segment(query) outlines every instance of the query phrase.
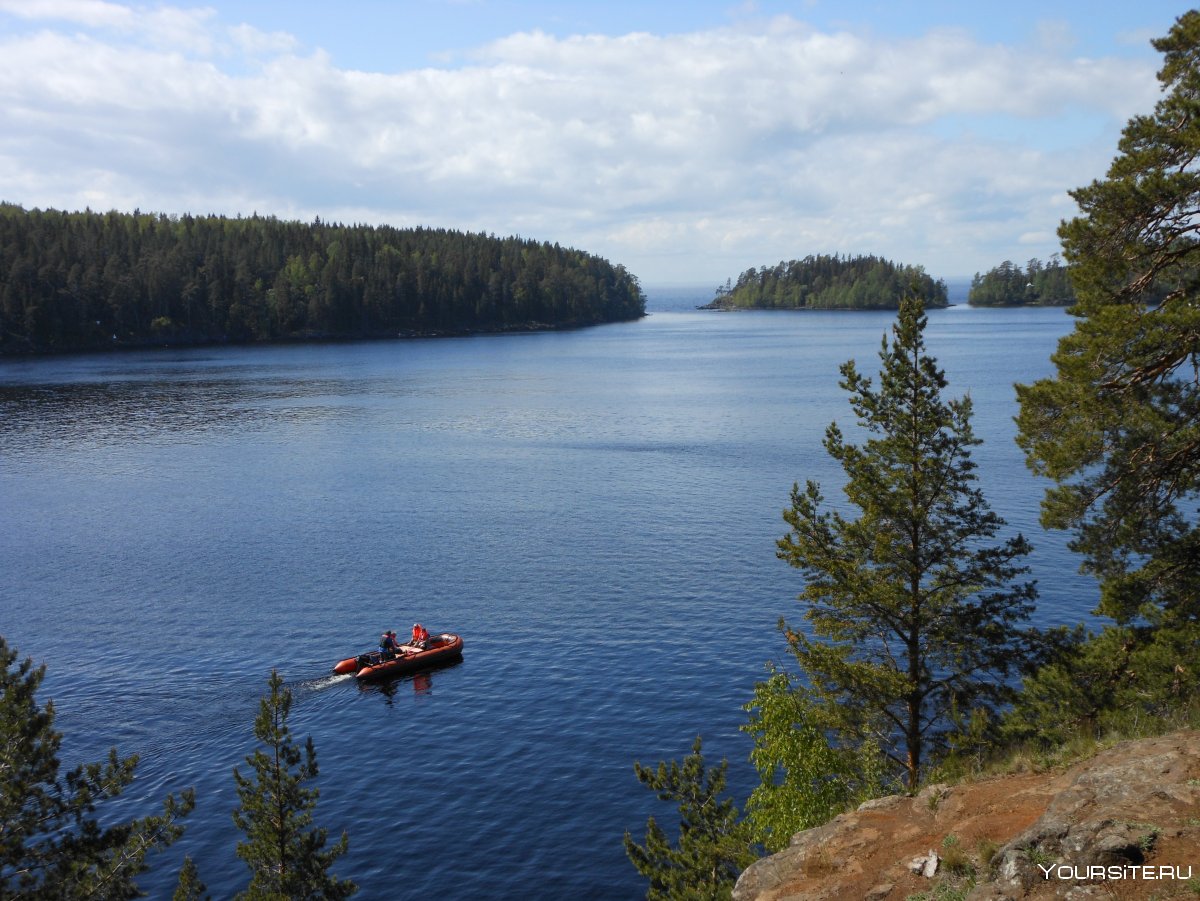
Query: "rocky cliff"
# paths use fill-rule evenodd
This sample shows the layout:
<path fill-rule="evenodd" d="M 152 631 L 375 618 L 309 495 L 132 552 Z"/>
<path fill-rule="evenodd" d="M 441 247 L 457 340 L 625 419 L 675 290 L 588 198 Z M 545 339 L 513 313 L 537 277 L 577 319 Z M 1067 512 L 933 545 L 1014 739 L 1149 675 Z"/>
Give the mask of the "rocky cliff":
<path fill-rule="evenodd" d="M 915 896 L 976 901 L 1064 898 L 1200 898 L 1200 732 L 1190 731 L 1116 745 L 1064 771 L 1009 775 L 951 786 L 930 786 L 914 797 L 896 796 L 874 800 L 819 827 L 797 834 L 788 848 L 751 866 L 741 875 L 734 892 L 734 901 L 801 901 L 805 899 L 905 899 Z"/>

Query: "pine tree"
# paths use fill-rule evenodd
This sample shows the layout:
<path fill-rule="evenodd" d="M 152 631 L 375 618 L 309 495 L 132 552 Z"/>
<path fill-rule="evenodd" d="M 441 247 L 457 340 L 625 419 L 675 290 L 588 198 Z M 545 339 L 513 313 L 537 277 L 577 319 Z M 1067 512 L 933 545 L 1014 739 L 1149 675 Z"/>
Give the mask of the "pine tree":
<path fill-rule="evenodd" d="M 1032 470 L 1054 481 L 1041 506 L 1043 525 L 1072 532 L 1071 548 L 1083 556 L 1082 569 L 1100 582 L 1100 601 L 1096 612 L 1113 620 L 1087 642 L 1075 644 L 1028 688 L 1049 697 L 1075 673 L 1086 681 L 1061 696 L 1067 719 L 1087 729 L 1119 728 L 1121 724 L 1186 709 L 1200 684 L 1195 661 L 1200 638 L 1200 440 L 1200 246 L 1196 236 L 1200 205 L 1200 106 L 1200 10 L 1181 15 L 1167 36 L 1152 43 L 1165 57 L 1158 77 L 1164 94 L 1151 115 L 1137 115 L 1128 122 L 1106 177 L 1072 192 L 1080 213 L 1058 229 L 1077 299 L 1074 331 L 1062 339 L 1054 356 L 1056 376 L 1019 388 L 1019 440 Z M 1045 729 L 1035 716 L 1025 716 L 1024 728 Z"/>
<path fill-rule="evenodd" d="M 253 873 L 248 890 L 241 896 L 249 901 L 286 901 L 348 898 L 357 891 L 357 886 L 328 872 L 332 865 L 349 847 L 346 833 L 326 851 L 327 830 L 311 826 L 319 791 L 304 785 L 319 774 L 311 736 L 302 751 L 294 743 L 287 722 L 293 695 L 275 670 L 268 681 L 270 693 L 262 698 L 254 729 L 256 737 L 264 746 L 245 758 L 253 770 L 253 777 L 244 776 L 235 768 L 234 773 L 240 805 L 233 813 L 235 824 L 245 833 L 247 840 L 237 844 L 237 852 Z"/>
<path fill-rule="evenodd" d="M 19 655 L 0 635 L 0 833 L 0 895 L 36 899 L 127 899 L 141 896 L 134 878 L 146 870 L 145 855 L 173 843 L 184 831 L 178 821 L 192 810 L 195 798 L 190 790 L 166 797 L 163 814 L 104 826 L 95 814 L 99 805 L 118 796 L 134 779 L 138 756 L 122 758 L 112 749 L 106 762 L 81 765 L 60 777 L 59 751 L 62 735 L 53 729 L 55 714 L 52 701 L 40 708 L 35 697 L 45 675 L 45 666 L 36 667 L 28 657 L 14 667 Z"/>
<path fill-rule="evenodd" d="M 654 771 L 635 762 L 635 772 L 640 782 L 655 792 L 660 800 L 677 803 L 680 817 L 678 846 L 672 846 L 669 838 L 653 817 L 649 817 L 644 845 L 637 844 L 627 831 L 623 846 L 638 872 L 649 880 L 646 898 L 650 901 L 700 901 L 728 899 L 740 872 L 756 859 L 747 824 L 738 820 L 738 811 L 731 800 L 718 797 L 725 790 L 727 761 L 714 768 L 706 768 L 702 753 L 702 741 L 698 735 L 692 747 L 692 753 L 681 762 L 661 762 Z"/>
<path fill-rule="evenodd" d="M 810 480 L 803 491 L 796 485 L 784 517 L 792 530 L 780 541 L 778 555 L 807 576 L 801 599 L 814 637 L 781 625 L 810 684 L 818 727 L 832 730 L 845 747 L 857 747 L 874 738 L 901 772 L 910 790 L 916 789 L 931 753 L 944 750 L 950 715 L 995 705 L 1010 695 L 1004 679 L 1023 655 L 1029 635 L 1018 627 L 1032 612 L 1034 584 L 1012 582 L 1028 570 L 1020 562 L 1030 548 L 1022 536 L 989 545 L 1003 525 L 977 488 L 971 449 L 980 443 L 971 429 L 971 399 L 943 400 L 946 379 L 924 348 L 925 318 L 921 301 L 907 297 L 901 305 L 891 344 L 884 335 L 879 389 L 850 361 L 842 366 L 843 385 L 867 441 L 860 446 L 848 443 L 835 422 L 827 429 L 824 447 L 846 472 L 845 495 L 861 513 L 856 520 L 827 509 L 818 484 Z"/>
<path fill-rule="evenodd" d="M 1059 228 L 1078 301 L 1071 311 L 1077 319 L 1074 331 L 1062 339 L 1055 355 L 1056 376 L 1019 388 L 1019 441 L 1033 470 L 1056 481 L 1043 503 L 1043 524 L 1075 533 L 1071 547 L 1085 557 L 1084 569 L 1101 580 L 1101 613 L 1121 624 L 1172 628 L 1200 621 L 1200 532 L 1194 512 L 1200 493 L 1200 391 L 1196 377 L 1200 361 L 1200 246 L 1196 236 L 1200 205 L 1200 106 L 1200 10 L 1181 15 L 1167 37 L 1152 42 L 1166 57 L 1158 76 L 1165 94 L 1152 115 L 1136 116 L 1128 123 L 1106 178 L 1072 192 L 1081 214 Z"/>

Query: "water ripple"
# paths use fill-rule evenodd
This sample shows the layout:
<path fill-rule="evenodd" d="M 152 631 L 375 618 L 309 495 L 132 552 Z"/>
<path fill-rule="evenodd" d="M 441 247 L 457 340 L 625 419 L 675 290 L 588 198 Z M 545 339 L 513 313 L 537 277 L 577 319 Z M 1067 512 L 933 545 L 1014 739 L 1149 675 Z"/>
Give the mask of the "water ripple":
<path fill-rule="evenodd" d="M 836 368 L 846 359 L 872 360 L 888 315 L 729 316 L 677 313 L 604 329 L 536 336 L 0 361 L 0 630 L 20 651 L 48 664 L 44 695 L 55 699 L 66 762 L 100 758 L 111 745 L 142 755 L 138 779 L 118 811 L 154 812 L 165 792 L 195 785 L 199 801 L 183 841 L 141 881 L 153 897 L 169 896 L 181 854 L 193 854 L 214 897 L 229 897 L 245 886 L 246 868 L 234 855 L 232 772 L 254 748 L 253 721 L 272 668 L 295 693 L 291 728 L 315 740 L 321 771 L 317 822 L 351 840 L 338 872 L 356 878 L 364 897 L 631 898 L 645 893 L 620 844 L 626 829 L 640 837 L 648 815 L 671 816 L 633 777 L 632 763 L 682 757 L 700 732 L 710 759 L 730 758 L 730 788 L 744 798 L 753 780 L 741 709 L 766 661 L 786 654 L 775 625 L 781 614 L 799 622 L 799 578 L 773 555 L 791 483 L 814 477 L 834 496 L 841 477 L 820 446 L 826 424 L 849 419 Z M 1052 311 L 933 311 L 928 336 L 957 393 L 973 394 L 984 488 L 998 511 L 1035 540 L 1045 622 L 1074 622 L 1095 602 L 1060 540 L 1041 534 L 1036 521 L 1041 486 L 1029 478 L 1012 439 L 1013 381 L 1038 376 L 1069 318 Z M 333 662 L 417 621 L 464 634 L 462 663 L 375 686 L 331 675 Z"/>

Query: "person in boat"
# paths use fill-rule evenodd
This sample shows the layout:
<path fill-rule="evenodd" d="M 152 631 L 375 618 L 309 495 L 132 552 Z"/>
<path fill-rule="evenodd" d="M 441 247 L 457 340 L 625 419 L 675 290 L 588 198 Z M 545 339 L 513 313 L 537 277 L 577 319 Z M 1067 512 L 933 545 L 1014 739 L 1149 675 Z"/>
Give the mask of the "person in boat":
<path fill-rule="evenodd" d="M 412 635 L 410 644 L 419 648 L 425 648 L 429 638 L 429 633 L 420 623 L 414 623 Z"/>
<path fill-rule="evenodd" d="M 382 659 L 394 659 L 397 654 L 398 648 L 398 644 L 396 640 L 396 634 L 394 630 L 387 630 L 381 636 L 379 649 Z"/>

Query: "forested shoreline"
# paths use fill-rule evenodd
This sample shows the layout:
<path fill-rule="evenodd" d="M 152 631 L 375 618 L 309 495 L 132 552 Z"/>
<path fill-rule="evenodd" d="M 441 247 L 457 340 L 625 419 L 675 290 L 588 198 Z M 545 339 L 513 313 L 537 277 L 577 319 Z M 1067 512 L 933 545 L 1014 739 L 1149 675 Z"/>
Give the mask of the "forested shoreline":
<path fill-rule="evenodd" d="M 42 353 L 142 346 L 386 337 L 576 327 L 643 317 L 646 300 L 636 278 L 623 267 L 583 251 L 516 237 L 505 238 L 440 229 L 297 222 L 255 215 L 247 218 L 84 211 L 30 210 L 0 203 L 0 354 Z"/>
<path fill-rule="evenodd" d="M 801 260 L 782 262 L 773 267 L 750 268 L 741 274 L 735 283 L 729 281 L 717 289 L 715 299 L 701 309 L 724 310 L 749 309 L 898 309 L 902 298 L 913 291 L 924 297 L 927 307 L 945 307 L 949 304 L 946 284 L 928 275 L 922 267 L 899 264 L 874 256 L 811 255 Z"/>

